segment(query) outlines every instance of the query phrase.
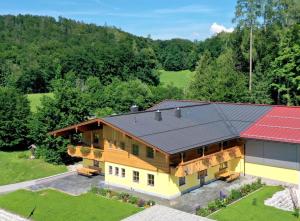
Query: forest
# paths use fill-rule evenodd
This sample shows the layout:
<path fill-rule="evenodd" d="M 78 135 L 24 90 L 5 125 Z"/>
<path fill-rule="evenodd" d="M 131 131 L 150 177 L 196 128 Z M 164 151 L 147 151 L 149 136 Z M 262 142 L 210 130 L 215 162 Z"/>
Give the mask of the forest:
<path fill-rule="evenodd" d="M 137 104 L 141 111 L 164 99 L 194 99 L 210 101 L 240 102 L 289 105 L 299 106 L 300 102 L 300 2 L 296 0 L 237 0 L 233 23 L 235 28 L 232 33 L 220 33 L 202 41 L 192 41 L 183 39 L 161 40 L 154 40 L 149 37 L 139 37 L 110 26 L 97 26 L 60 17 L 56 19 L 51 17 L 27 15 L 0 15 L 0 150 L 12 150 L 23 149 L 33 143 L 37 145 L 37 155 L 52 163 L 65 163 L 71 160 L 66 153 L 67 140 L 50 137 L 47 132 L 97 116 L 101 117 L 116 113 L 128 112 L 130 105 Z M 161 84 L 159 78 L 159 70 L 178 71 L 190 69 L 194 74 L 189 84 L 184 90 L 171 85 Z M 52 92 L 54 97 L 43 97 L 40 106 L 35 113 L 31 113 L 26 93 Z"/>

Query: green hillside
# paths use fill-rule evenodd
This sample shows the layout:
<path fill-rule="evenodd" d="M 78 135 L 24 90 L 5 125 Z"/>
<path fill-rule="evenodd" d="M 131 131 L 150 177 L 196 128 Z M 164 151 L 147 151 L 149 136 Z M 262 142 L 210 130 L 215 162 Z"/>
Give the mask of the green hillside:
<path fill-rule="evenodd" d="M 161 83 L 166 84 L 172 84 L 180 88 L 185 88 L 188 86 L 189 82 L 191 79 L 193 74 L 194 73 L 189 70 L 177 71 L 169 71 L 161 70 L 159 71 L 160 75 L 160 79 Z"/>

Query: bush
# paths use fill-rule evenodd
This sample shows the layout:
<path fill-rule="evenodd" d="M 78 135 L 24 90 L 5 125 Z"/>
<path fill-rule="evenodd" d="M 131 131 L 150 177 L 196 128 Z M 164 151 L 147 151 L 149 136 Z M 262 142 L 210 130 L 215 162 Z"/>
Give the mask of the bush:
<path fill-rule="evenodd" d="M 22 152 L 18 154 L 17 157 L 17 158 L 22 159 L 28 159 L 29 158 L 29 154 L 25 152 Z"/>
<path fill-rule="evenodd" d="M 123 192 L 119 194 L 118 197 L 118 198 L 124 202 L 127 202 L 130 196 L 128 193 L 125 193 Z"/>
<path fill-rule="evenodd" d="M 148 206 L 152 206 L 155 205 L 155 201 L 151 200 L 150 199 L 147 203 Z"/>
<path fill-rule="evenodd" d="M 197 215 L 205 217 L 212 213 L 208 208 L 199 208 L 196 212 Z"/>
<path fill-rule="evenodd" d="M 137 204 L 138 200 L 138 198 L 134 196 L 130 196 L 128 202 L 132 204 Z"/>
<path fill-rule="evenodd" d="M 145 201 L 143 199 L 139 199 L 137 203 L 137 206 L 140 207 L 144 207 L 145 205 Z"/>
<path fill-rule="evenodd" d="M 95 186 L 92 186 L 90 190 L 90 192 L 96 194 L 100 194 L 100 189 L 102 189 Z"/>
<path fill-rule="evenodd" d="M 299 218 L 300 214 L 300 209 L 299 208 L 295 208 L 293 212 L 293 215 L 297 218 Z"/>
<path fill-rule="evenodd" d="M 86 147 L 84 146 L 80 148 L 81 153 L 84 155 L 88 155 L 90 152 L 91 151 L 89 147 Z"/>
<path fill-rule="evenodd" d="M 97 149 L 94 149 L 93 151 L 94 155 L 96 158 L 100 158 L 102 153 L 101 150 Z"/>

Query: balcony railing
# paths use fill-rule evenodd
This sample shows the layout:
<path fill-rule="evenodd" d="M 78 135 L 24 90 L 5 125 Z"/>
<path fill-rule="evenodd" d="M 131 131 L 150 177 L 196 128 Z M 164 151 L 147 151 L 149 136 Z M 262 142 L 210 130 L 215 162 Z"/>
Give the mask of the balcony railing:
<path fill-rule="evenodd" d="M 70 156 L 77 157 L 87 158 L 88 159 L 101 161 L 105 160 L 103 158 L 103 149 L 94 148 L 89 146 L 75 146 L 69 145 L 68 148 L 68 153 Z"/>
<path fill-rule="evenodd" d="M 242 146 L 234 146 L 234 147 L 215 153 L 205 156 L 188 161 L 184 162 L 181 162 L 176 168 L 172 169 L 173 173 L 177 177 L 181 177 L 195 173 L 220 164 L 222 163 L 242 156 Z"/>

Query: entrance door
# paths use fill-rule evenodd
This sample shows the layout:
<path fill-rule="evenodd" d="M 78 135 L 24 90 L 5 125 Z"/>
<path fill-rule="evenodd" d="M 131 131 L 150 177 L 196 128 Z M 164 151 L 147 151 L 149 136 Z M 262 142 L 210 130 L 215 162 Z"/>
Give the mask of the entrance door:
<path fill-rule="evenodd" d="M 205 177 L 206 176 L 202 175 L 200 177 L 200 187 L 202 187 L 205 183 Z"/>

